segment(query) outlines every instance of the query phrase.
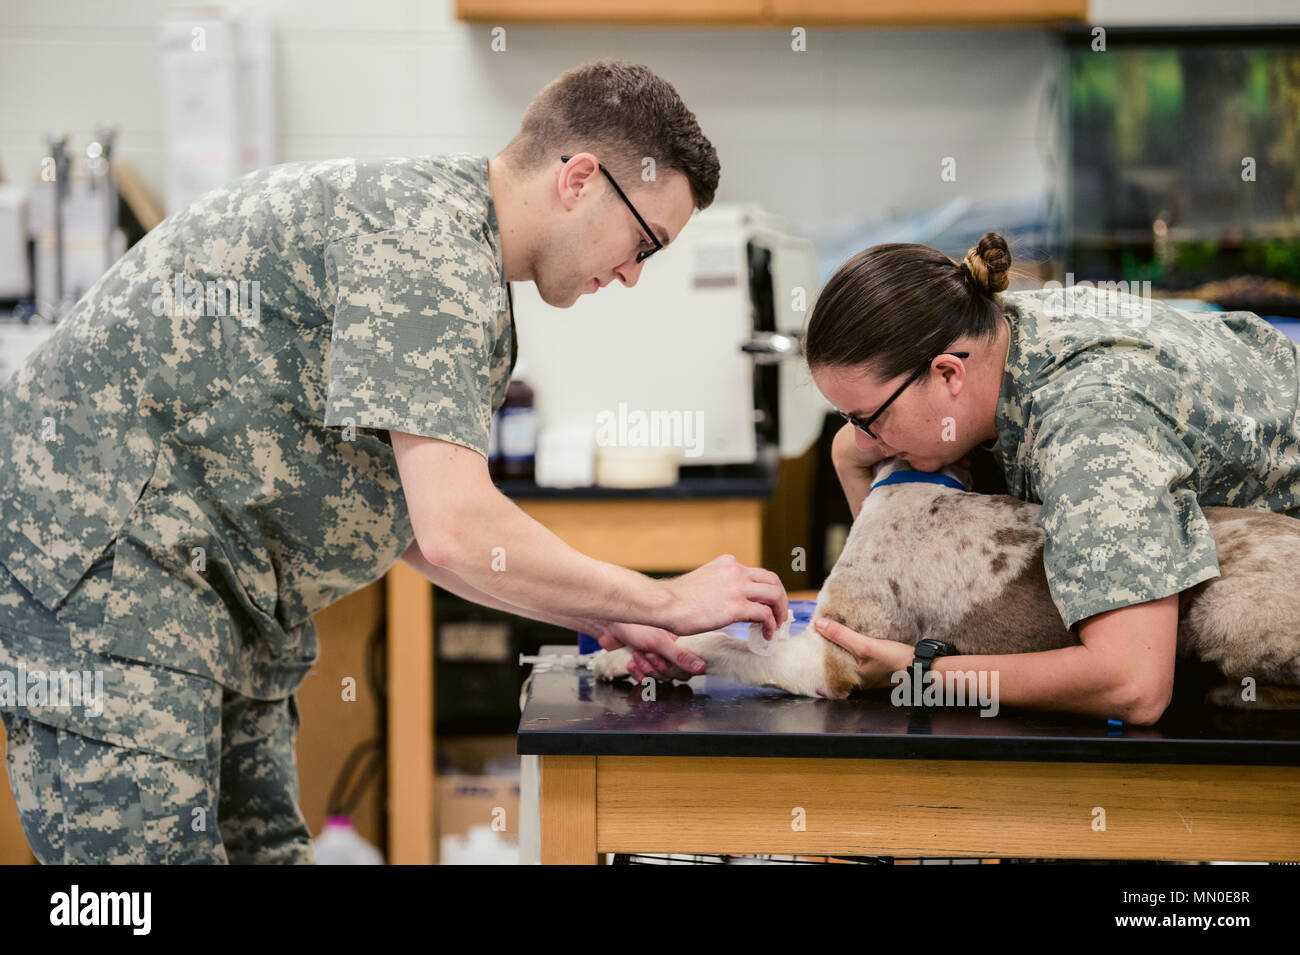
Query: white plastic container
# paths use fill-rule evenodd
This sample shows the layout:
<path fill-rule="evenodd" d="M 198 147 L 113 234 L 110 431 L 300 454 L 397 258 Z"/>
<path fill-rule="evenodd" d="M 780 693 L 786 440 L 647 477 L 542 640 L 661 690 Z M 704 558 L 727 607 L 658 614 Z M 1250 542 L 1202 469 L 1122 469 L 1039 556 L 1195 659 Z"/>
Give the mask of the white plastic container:
<path fill-rule="evenodd" d="M 357 833 L 348 816 L 335 815 L 328 818 L 322 833 L 313 843 L 318 865 L 385 865 L 381 852 Z"/>

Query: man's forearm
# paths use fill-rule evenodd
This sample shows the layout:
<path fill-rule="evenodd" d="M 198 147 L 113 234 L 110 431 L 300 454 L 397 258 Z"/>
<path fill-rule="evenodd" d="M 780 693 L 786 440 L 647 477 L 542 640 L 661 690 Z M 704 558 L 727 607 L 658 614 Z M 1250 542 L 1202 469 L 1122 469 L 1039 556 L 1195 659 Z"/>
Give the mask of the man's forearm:
<path fill-rule="evenodd" d="M 474 603 L 595 636 L 600 636 L 607 625 L 605 621 L 593 618 L 589 619 L 523 608 L 473 587 L 449 569 L 430 564 L 420 553 L 418 547 L 413 545 L 402 556 L 401 560 L 416 570 L 424 577 L 438 586 Z"/>
<path fill-rule="evenodd" d="M 436 556 L 436 563 L 482 593 L 509 602 L 531 617 L 540 611 L 591 621 L 617 621 L 652 625 L 672 630 L 676 608 L 668 590 L 660 583 L 640 573 L 594 559 L 580 553 L 494 490 L 466 502 L 458 515 L 457 527 L 444 538 L 445 548 Z"/>
<path fill-rule="evenodd" d="M 1118 682 L 1106 667 L 1098 665 L 1097 655 L 1084 646 L 1073 646 L 1048 651 L 997 655 L 959 655 L 940 657 L 930 667 L 940 675 L 950 671 L 997 671 L 997 705 L 1087 714 L 1101 719 L 1114 718 L 1132 722 L 1131 704 L 1124 685 Z"/>

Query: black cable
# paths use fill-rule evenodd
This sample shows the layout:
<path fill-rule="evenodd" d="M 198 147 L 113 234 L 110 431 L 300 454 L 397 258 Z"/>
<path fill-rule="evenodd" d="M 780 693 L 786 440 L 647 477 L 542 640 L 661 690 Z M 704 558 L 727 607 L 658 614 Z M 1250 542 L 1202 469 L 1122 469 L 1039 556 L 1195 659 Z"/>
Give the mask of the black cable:
<path fill-rule="evenodd" d="M 359 762 L 363 759 L 370 760 L 376 750 L 382 753 L 381 739 L 371 738 L 360 743 L 350 753 L 331 790 L 327 803 L 327 814 L 332 815 L 349 815 L 369 781 L 374 776 L 374 767 L 368 763 L 349 793 L 346 782 L 353 774 Z"/>
<path fill-rule="evenodd" d="M 377 735 L 359 743 L 349 754 L 332 787 L 327 802 L 327 815 L 350 815 L 373 780 L 378 779 L 381 790 L 381 799 L 387 800 L 387 773 L 385 741 L 387 737 L 387 698 L 385 658 L 387 623 L 386 615 L 367 637 L 365 657 L 366 684 L 375 702 Z M 387 843 L 387 821 L 385 816 L 381 822 L 382 842 Z M 349 788 L 348 782 L 356 773 L 356 779 Z"/>

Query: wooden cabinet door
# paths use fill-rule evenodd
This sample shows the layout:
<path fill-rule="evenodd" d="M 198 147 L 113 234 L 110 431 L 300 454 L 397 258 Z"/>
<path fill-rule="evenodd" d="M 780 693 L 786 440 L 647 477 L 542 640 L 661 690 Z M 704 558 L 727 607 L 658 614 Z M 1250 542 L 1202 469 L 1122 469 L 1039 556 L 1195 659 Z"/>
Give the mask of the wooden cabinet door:
<path fill-rule="evenodd" d="M 470 21 L 557 23 L 640 23 L 665 25 L 700 23 L 758 23 L 765 14 L 765 0 L 457 0 L 457 18 Z"/>
<path fill-rule="evenodd" d="M 457 15 L 460 20 L 495 23 L 509 22 L 552 23 L 617 23 L 673 26 L 696 24 L 772 25 L 795 24 L 842 26 L 899 25 L 944 26 L 1045 23 L 1086 20 L 1087 0 L 997 0 L 975 5 L 966 0 L 457 0 Z"/>
<path fill-rule="evenodd" d="M 972 3 L 967 0 L 765 0 L 769 17 L 778 22 L 853 26 L 875 24 L 922 25 L 968 25 L 1085 20 L 1088 0 L 990 0 L 984 3 Z"/>

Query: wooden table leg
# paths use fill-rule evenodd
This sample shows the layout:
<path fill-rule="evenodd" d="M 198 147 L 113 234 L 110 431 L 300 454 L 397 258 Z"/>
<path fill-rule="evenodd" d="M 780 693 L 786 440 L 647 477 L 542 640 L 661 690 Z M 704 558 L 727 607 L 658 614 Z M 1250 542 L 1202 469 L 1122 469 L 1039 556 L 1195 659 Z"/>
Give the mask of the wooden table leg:
<path fill-rule="evenodd" d="M 388 573 L 386 580 L 388 622 L 387 643 L 388 677 L 387 738 L 388 754 L 388 864 L 431 864 L 433 860 L 434 778 L 432 588 L 428 581 L 412 568 L 398 562 Z"/>
<path fill-rule="evenodd" d="M 596 758 L 592 756 L 543 756 L 541 760 L 540 799 L 541 843 L 541 864 L 593 864 L 599 862 L 596 845 Z"/>
<path fill-rule="evenodd" d="M 16 805 L 13 799 L 5 770 L 1 767 L 0 772 L 5 772 L 4 780 L 0 782 L 0 865 L 35 864 L 36 860 L 27 843 L 25 834 L 22 829 Z M 4 766 L 6 756 L 7 734 L 2 721 L 0 721 L 0 767 Z"/>

